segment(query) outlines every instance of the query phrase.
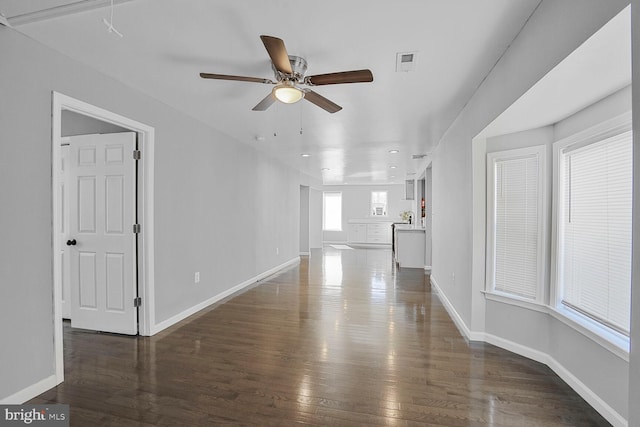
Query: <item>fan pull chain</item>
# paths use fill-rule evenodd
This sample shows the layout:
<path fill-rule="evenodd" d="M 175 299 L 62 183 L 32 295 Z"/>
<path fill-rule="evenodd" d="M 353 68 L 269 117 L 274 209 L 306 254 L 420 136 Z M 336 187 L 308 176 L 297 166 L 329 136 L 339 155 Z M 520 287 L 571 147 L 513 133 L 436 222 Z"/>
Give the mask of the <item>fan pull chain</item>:
<path fill-rule="evenodd" d="M 114 33 L 121 37 L 122 39 L 123 35 L 123 34 L 118 31 L 113 25 L 114 2 L 114 1 L 115 0 L 111 0 L 110 5 L 110 19 L 108 22 L 106 18 L 103 18 L 103 22 L 108 28 L 108 32 L 110 33 Z"/>
<path fill-rule="evenodd" d="M 299 130 L 300 135 L 303 135 L 303 105 L 304 104 L 300 103 L 300 132 Z"/>

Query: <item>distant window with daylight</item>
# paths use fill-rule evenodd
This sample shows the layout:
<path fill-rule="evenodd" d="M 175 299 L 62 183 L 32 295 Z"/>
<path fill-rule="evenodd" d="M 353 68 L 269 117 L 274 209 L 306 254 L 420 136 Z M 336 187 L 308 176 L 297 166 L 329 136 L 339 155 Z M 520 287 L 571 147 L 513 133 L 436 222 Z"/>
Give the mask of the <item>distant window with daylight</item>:
<path fill-rule="evenodd" d="M 587 145 L 575 144 L 560 151 L 559 212 L 558 227 L 558 276 L 561 304 L 628 336 L 630 327 L 632 199 L 632 137 L 630 131 Z"/>
<path fill-rule="evenodd" d="M 342 192 L 323 192 L 323 230 L 332 231 L 342 231 Z"/>
<path fill-rule="evenodd" d="M 372 216 L 387 216 L 387 191 L 371 191 L 371 212 Z"/>
<path fill-rule="evenodd" d="M 488 153 L 488 220 L 487 277 L 488 291 L 542 303 L 543 285 L 542 267 L 544 260 L 542 256 L 543 240 L 543 186 L 545 151 L 544 145 L 530 148 Z"/>

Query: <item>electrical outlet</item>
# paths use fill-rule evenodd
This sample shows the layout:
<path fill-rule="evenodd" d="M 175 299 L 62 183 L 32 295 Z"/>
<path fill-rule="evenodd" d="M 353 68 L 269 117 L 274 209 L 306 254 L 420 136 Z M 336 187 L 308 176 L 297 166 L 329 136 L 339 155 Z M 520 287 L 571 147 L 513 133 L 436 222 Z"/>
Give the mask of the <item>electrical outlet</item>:
<path fill-rule="evenodd" d="M 455 272 L 452 272 L 451 275 L 452 281 L 455 285 Z"/>
<path fill-rule="evenodd" d="M 279 255 L 279 248 L 276 248 L 276 255 Z"/>
<path fill-rule="evenodd" d="M 200 281 L 200 272 L 195 272 L 194 277 L 194 283 L 199 283 Z"/>

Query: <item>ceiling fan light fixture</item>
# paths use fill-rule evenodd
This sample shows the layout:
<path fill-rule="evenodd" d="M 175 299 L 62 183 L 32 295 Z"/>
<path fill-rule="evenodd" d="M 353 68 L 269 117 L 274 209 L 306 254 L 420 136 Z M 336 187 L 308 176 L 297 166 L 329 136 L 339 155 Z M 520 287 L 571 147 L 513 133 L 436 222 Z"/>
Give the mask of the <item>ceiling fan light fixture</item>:
<path fill-rule="evenodd" d="M 293 83 L 285 81 L 275 87 L 273 91 L 274 96 L 280 101 L 287 104 L 292 104 L 297 102 L 301 100 L 304 96 L 304 92 L 298 88 L 293 85 Z"/>

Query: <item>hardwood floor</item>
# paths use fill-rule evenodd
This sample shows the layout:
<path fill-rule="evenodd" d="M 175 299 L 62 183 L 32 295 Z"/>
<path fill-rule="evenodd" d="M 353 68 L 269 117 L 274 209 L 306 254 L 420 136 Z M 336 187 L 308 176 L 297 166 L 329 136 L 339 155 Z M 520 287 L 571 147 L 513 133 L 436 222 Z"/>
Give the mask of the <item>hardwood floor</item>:
<path fill-rule="evenodd" d="M 75 330 L 65 325 L 65 382 L 29 403 L 70 403 L 72 426 L 117 426 L 140 425 L 169 426 L 227 425 L 285 426 L 298 424 L 356 426 L 601 426 L 610 425 L 547 367 L 491 345 L 465 342 L 435 295 L 431 293 L 428 277 L 421 269 L 395 269 L 389 250 L 339 250 L 328 248 L 303 258 L 300 265 L 266 279 L 247 291 L 194 316 L 153 337 L 129 337 Z"/>

